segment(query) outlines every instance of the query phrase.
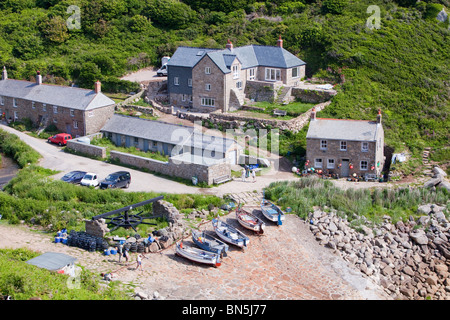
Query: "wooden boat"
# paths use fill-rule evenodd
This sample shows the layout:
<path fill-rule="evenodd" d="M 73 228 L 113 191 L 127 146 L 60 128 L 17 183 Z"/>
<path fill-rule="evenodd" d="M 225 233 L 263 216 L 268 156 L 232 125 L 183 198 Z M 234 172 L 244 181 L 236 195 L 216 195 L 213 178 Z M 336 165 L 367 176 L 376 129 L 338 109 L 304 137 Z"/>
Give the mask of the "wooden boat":
<path fill-rule="evenodd" d="M 229 246 L 225 243 L 209 235 L 204 231 L 194 230 L 192 230 L 192 238 L 193 242 L 203 250 L 204 250 L 218 254 L 222 256 L 227 256 L 227 252 L 229 248 Z"/>
<path fill-rule="evenodd" d="M 242 226 L 257 233 L 258 234 L 263 234 L 264 232 L 265 224 L 262 220 L 240 206 L 236 209 L 236 217 L 241 226 Z"/>
<path fill-rule="evenodd" d="M 219 237 L 219 238 L 228 243 L 232 244 L 241 248 L 247 247 L 250 241 L 250 239 L 241 232 L 232 226 L 216 218 L 212 219 L 212 224 L 216 233 Z"/>
<path fill-rule="evenodd" d="M 264 216 L 269 220 L 273 222 L 277 222 L 278 225 L 282 225 L 282 223 L 285 219 L 285 215 L 283 211 L 277 206 L 271 202 L 265 199 L 263 199 L 261 203 L 261 210 Z"/>
<path fill-rule="evenodd" d="M 221 265 L 220 259 L 220 255 L 212 252 L 210 252 L 193 247 L 183 245 L 183 242 L 179 241 L 176 244 L 176 254 L 183 257 L 195 262 L 212 265 L 212 266 L 217 267 Z"/>

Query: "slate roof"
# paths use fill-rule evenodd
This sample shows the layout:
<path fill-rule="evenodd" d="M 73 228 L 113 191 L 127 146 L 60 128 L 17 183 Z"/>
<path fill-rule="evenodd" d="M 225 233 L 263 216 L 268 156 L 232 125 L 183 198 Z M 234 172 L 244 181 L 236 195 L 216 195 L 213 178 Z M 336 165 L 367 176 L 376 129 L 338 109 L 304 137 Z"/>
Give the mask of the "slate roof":
<path fill-rule="evenodd" d="M 155 141 L 159 141 L 165 143 L 177 145 L 183 145 L 200 148 L 203 150 L 214 150 L 218 152 L 225 152 L 235 142 L 234 140 L 213 136 L 203 134 L 199 134 L 200 138 L 194 135 L 194 127 L 172 124 L 154 120 L 142 119 L 134 117 L 115 114 L 105 125 L 100 131 L 113 133 Z"/>
<path fill-rule="evenodd" d="M 168 65 L 186 67 L 193 67 L 207 54 L 215 64 L 220 68 L 223 73 L 231 73 L 231 64 L 236 57 L 241 63 L 243 69 L 260 66 L 279 68 L 290 68 L 298 66 L 305 65 L 306 63 L 282 47 L 272 46 L 250 45 L 231 49 L 215 49 L 184 47 L 178 47 L 172 58 L 169 60 Z"/>
<path fill-rule="evenodd" d="M 45 84 L 41 84 L 39 85 L 34 82 L 11 79 L 4 80 L 0 80 L 0 96 L 4 96 L 29 100 L 37 102 L 80 110 L 90 110 L 116 104 L 113 100 L 109 98 L 102 93 L 97 93 L 93 90 L 64 86 Z"/>
<path fill-rule="evenodd" d="M 46 252 L 46 253 L 26 261 L 26 263 L 37 266 L 37 267 L 44 268 L 48 270 L 55 271 L 59 270 L 67 265 L 72 264 L 78 259 L 62 253 L 50 252 Z"/>
<path fill-rule="evenodd" d="M 378 130 L 383 128 L 374 121 L 354 120 L 326 119 L 317 118 L 315 120 L 311 120 L 309 126 L 306 138 L 319 139 L 341 140 L 354 141 L 376 141 L 378 133 Z"/>

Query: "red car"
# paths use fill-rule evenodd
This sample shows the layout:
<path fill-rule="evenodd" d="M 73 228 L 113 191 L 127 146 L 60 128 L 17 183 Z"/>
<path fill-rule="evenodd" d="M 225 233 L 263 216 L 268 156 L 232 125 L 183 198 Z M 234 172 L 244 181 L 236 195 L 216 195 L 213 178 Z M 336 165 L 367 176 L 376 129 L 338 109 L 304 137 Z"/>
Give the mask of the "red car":
<path fill-rule="evenodd" d="M 68 144 L 67 143 L 67 141 L 72 139 L 72 137 L 70 134 L 64 133 L 60 133 L 48 138 L 48 142 L 58 144 L 59 146 Z"/>

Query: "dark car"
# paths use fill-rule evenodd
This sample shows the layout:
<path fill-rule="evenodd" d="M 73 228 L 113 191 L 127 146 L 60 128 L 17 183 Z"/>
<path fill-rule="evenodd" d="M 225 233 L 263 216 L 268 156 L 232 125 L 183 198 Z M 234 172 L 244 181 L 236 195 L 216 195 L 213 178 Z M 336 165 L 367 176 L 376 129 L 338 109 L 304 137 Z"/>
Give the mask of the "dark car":
<path fill-rule="evenodd" d="M 63 176 L 61 179 L 63 181 L 71 183 L 76 184 L 80 183 L 81 180 L 87 172 L 81 171 L 71 171 Z"/>
<path fill-rule="evenodd" d="M 100 187 L 101 189 L 114 188 L 128 188 L 131 182 L 131 176 L 129 172 L 125 171 L 118 171 L 120 172 L 115 172 L 108 175 L 105 180 L 100 183 Z"/>

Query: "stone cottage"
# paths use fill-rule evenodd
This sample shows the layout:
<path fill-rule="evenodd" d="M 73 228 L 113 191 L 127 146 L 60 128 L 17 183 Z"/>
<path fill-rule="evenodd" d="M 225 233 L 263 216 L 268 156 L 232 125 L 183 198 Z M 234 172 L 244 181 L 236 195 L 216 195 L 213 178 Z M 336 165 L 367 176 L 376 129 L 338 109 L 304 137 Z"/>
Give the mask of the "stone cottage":
<path fill-rule="evenodd" d="M 185 47 L 179 47 L 167 64 L 168 70 L 168 85 L 169 103 L 175 106 L 184 107 L 203 112 L 212 112 L 218 110 L 225 112 L 235 110 L 241 107 L 249 92 L 257 92 L 268 88 L 273 91 L 286 87 L 296 86 L 304 78 L 306 63 L 283 48 L 283 41 L 280 36 L 276 46 L 251 45 L 234 48 L 230 40 L 224 49 L 216 49 Z"/>
<path fill-rule="evenodd" d="M 356 174 L 357 176 L 368 177 L 380 176 L 383 168 L 385 159 L 384 154 L 384 132 L 382 124 L 382 119 L 381 110 L 379 110 L 376 121 L 364 120 L 352 120 L 316 118 L 316 113 L 313 108 L 309 127 L 306 138 L 307 143 L 306 150 L 306 168 L 312 168 L 329 173 L 335 173 L 342 177 L 346 177 Z"/>
<path fill-rule="evenodd" d="M 98 132 L 104 125 L 109 118 L 114 114 L 115 102 L 106 96 L 101 91 L 101 84 L 98 80 L 94 86 L 94 90 L 84 89 L 80 88 L 42 83 L 42 77 L 38 70 L 35 82 L 20 80 L 8 79 L 7 71 L 4 66 L 2 73 L 2 77 L 0 83 L 0 113 L 3 119 L 10 121 L 22 120 L 26 118 L 30 119 L 36 127 L 44 128 L 53 123 L 60 132 L 65 132 L 70 134 L 74 137 L 83 136 Z"/>
<path fill-rule="evenodd" d="M 174 124 L 154 120 L 142 119 L 134 117 L 115 114 L 103 127 L 100 131 L 118 146 L 132 147 L 133 146 L 143 151 L 158 152 L 165 155 L 185 160 L 193 161 L 197 163 L 212 163 L 218 161 L 226 160 L 231 164 L 236 164 L 239 158 L 242 148 L 235 140 L 223 137 L 208 135 L 201 132 L 197 132 L 194 127 Z"/>

